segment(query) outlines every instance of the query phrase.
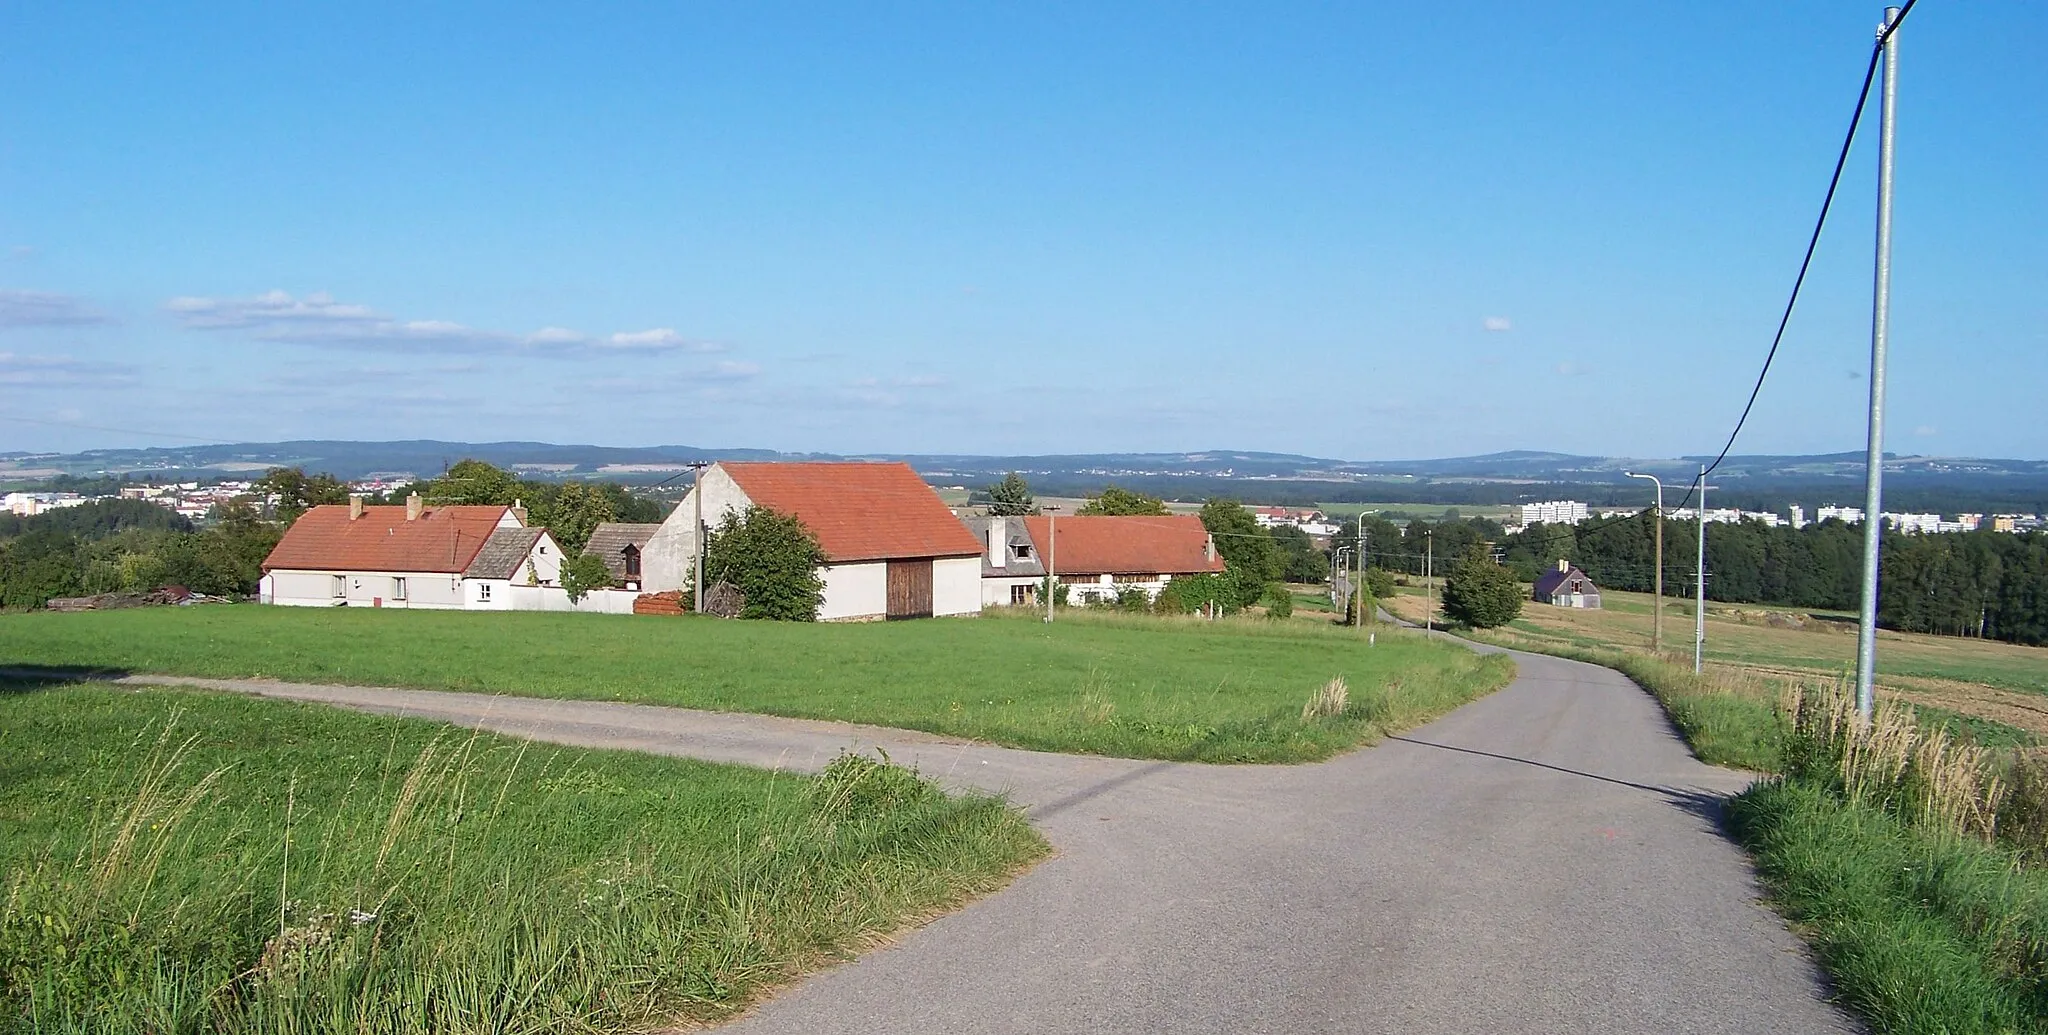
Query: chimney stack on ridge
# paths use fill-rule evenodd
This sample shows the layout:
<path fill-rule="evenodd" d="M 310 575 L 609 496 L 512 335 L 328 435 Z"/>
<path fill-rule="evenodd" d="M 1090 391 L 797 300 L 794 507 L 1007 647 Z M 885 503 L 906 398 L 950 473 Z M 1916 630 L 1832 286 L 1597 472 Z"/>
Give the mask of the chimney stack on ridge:
<path fill-rule="evenodd" d="M 423 500 L 416 491 L 408 495 L 406 502 L 406 521 L 416 521 L 421 517 L 423 510 Z"/>
<path fill-rule="evenodd" d="M 361 518 L 364 513 L 364 500 L 362 496 L 357 494 L 350 494 L 349 499 L 349 519 L 353 521 Z"/>

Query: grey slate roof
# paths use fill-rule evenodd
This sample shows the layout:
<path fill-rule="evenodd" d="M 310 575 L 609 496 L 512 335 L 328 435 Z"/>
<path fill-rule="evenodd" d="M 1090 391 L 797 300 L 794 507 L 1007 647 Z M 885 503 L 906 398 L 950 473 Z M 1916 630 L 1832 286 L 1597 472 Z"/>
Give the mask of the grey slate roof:
<path fill-rule="evenodd" d="M 1547 602 L 1567 583 L 1575 579 L 1583 586 L 1581 592 L 1599 593 L 1598 587 L 1575 565 L 1563 571 L 1553 567 L 1538 577 L 1532 588 L 1532 597 L 1538 601 Z"/>
<path fill-rule="evenodd" d="M 584 552 L 600 556 L 616 580 L 626 575 L 623 550 L 628 544 L 642 550 L 661 527 L 661 523 L 640 523 L 606 522 L 596 527 L 585 546 Z"/>
<path fill-rule="evenodd" d="M 468 578 L 497 579 L 511 579 L 518 576 L 523 565 L 539 538 L 547 532 L 543 527 L 516 527 L 495 529 L 463 574 Z"/>
<path fill-rule="evenodd" d="M 1023 577 L 1042 578 L 1046 573 L 1037 548 L 1027 531 L 1022 517 L 963 516 L 960 520 L 984 545 L 982 568 L 983 577 Z M 1007 533 L 1005 547 L 1007 563 L 1002 568 L 990 565 L 986 546 L 989 540 L 989 530 L 994 523 L 1007 521 Z M 1029 548 L 1030 558 L 1016 558 L 1014 548 L 1021 545 Z"/>

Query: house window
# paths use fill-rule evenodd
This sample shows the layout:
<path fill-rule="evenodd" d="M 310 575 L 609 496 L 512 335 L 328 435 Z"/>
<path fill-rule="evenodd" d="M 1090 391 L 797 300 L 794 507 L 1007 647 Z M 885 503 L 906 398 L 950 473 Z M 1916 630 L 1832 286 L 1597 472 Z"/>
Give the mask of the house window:
<path fill-rule="evenodd" d="M 1099 584 L 1099 575 L 1079 575 L 1061 574 L 1059 578 L 1059 583 L 1067 585 L 1090 585 Z"/>
<path fill-rule="evenodd" d="M 403 577 L 393 577 L 392 582 L 392 591 L 391 595 L 393 600 L 407 600 L 407 580 Z"/>
<path fill-rule="evenodd" d="M 1139 583 L 1160 581 L 1160 576 L 1155 573 L 1127 573 L 1115 576 L 1115 581 L 1122 583 Z"/>
<path fill-rule="evenodd" d="M 331 576 L 330 595 L 334 598 L 344 598 L 347 593 L 347 582 L 345 577 L 339 574 Z"/>
<path fill-rule="evenodd" d="M 1032 547 L 1027 544 L 1013 544 L 1011 548 L 1013 558 L 1018 559 L 1029 559 L 1032 555 Z"/>
<path fill-rule="evenodd" d="M 487 582 L 480 582 L 478 585 L 478 600 L 481 602 L 489 602 L 491 599 L 491 592 L 492 586 Z"/>
<path fill-rule="evenodd" d="M 641 558 L 639 549 L 629 545 L 623 549 L 624 563 L 624 574 L 630 578 L 638 578 L 641 574 Z"/>
<path fill-rule="evenodd" d="M 1032 603 L 1034 595 L 1033 587 L 1028 585 L 1011 585 L 1010 590 L 1010 603 L 1015 605 Z"/>

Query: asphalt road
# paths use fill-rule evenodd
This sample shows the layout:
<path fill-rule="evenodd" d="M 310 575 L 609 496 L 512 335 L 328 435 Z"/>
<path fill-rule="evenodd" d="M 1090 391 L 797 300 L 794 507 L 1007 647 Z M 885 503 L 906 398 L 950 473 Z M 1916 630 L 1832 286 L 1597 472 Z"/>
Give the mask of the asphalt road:
<path fill-rule="evenodd" d="M 613 704 L 249 681 L 138 679 L 214 687 L 438 719 L 552 741 L 801 769 L 818 767 L 844 747 L 877 745 L 952 785 L 1007 792 L 1059 849 L 1006 890 L 908 934 L 891 946 L 800 983 L 727 1028 L 735 1034 L 1082 1032 L 1742 1033 L 1854 1031 L 1795 937 L 1760 903 L 1745 856 L 1716 829 L 1720 800 L 1748 778 L 1696 762 L 1647 694 L 1606 668 L 1519 654 L 1520 676 L 1509 688 L 1391 741 L 1310 767 L 1222 767 L 1029 753 L 868 727 Z"/>

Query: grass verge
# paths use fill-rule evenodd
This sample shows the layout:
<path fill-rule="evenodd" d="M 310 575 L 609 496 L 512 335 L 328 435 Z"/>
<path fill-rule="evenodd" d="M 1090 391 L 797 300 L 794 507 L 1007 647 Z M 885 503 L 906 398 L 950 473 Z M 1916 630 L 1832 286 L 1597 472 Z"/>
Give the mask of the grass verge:
<path fill-rule="evenodd" d="M 1998 750 L 1951 736 L 1946 726 L 1923 722 L 1910 707 L 1887 702 L 1869 721 L 1857 719 L 1847 694 L 1831 689 L 1795 692 L 1789 700 L 1784 776 L 1759 783 L 1731 803 L 1731 827 L 1756 858 L 1760 874 L 1779 908 L 1800 925 L 1833 974 L 1844 998 L 1881 1033 L 1952 1035 L 2048 1031 L 2048 873 L 2036 867 L 2048 857 L 2048 761 L 2035 752 Z"/>
<path fill-rule="evenodd" d="M 904 769 L 848 756 L 817 779 L 625 753 L 543 746 L 425 723 L 228 695 L 79 686 L 0 695 L 0 1032 L 514 1032 L 611 1030 L 726 1016 L 765 989 L 998 885 L 1046 849 L 1017 813 L 988 797 L 949 797 Z"/>
<path fill-rule="evenodd" d="M 1295 762 L 1322 759 L 1432 717 L 1507 684 L 1512 661 L 1477 657 L 1461 647 L 1383 631 L 1371 647 L 1354 631 L 1308 622 L 1218 621 L 1071 611 L 1049 626 L 1032 615 L 852 625 L 793 624 L 600 615 L 279 608 L 236 606 L 0 616 L 0 665 L 74 666 L 135 672 L 397 686 L 645 703 L 859 722 L 913 729 L 1033 749 L 1210 762 Z M 1358 707 L 1332 719 L 1303 719 L 1303 704 L 1333 677 L 1345 680 Z"/>

